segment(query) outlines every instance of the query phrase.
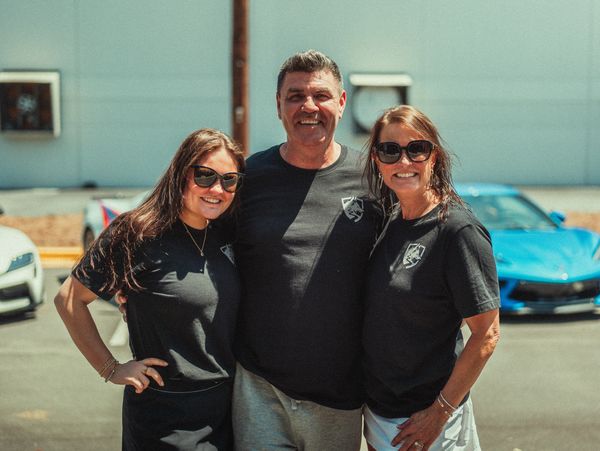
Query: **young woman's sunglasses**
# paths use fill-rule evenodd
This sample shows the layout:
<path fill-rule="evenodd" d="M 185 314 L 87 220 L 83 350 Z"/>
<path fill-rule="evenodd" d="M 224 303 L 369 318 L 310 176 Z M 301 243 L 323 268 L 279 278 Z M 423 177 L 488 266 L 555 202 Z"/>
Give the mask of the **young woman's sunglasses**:
<path fill-rule="evenodd" d="M 193 165 L 194 173 L 194 181 L 197 186 L 204 188 L 208 188 L 218 181 L 219 181 L 224 191 L 231 193 L 233 193 L 241 187 L 244 174 L 236 172 L 229 172 L 221 175 L 211 168 L 199 165 Z"/>
<path fill-rule="evenodd" d="M 423 162 L 429 159 L 431 153 L 435 146 L 432 142 L 425 140 L 416 140 L 408 143 L 405 148 L 394 142 L 385 142 L 374 145 L 373 151 L 381 163 L 388 164 L 392 164 L 398 162 L 401 158 L 402 152 L 405 151 L 408 158 L 411 162 Z"/>

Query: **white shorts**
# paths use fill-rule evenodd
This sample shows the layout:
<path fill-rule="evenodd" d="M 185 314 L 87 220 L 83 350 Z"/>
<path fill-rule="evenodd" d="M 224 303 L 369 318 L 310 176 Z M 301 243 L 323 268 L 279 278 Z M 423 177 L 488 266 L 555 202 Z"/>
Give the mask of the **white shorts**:
<path fill-rule="evenodd" d="M 481 451 L 475 423 L 471 399 L 466 402 L 455 411 L 446 424 L 440 435 L 429 448 L 430 451 Z M 363 410 L 364 420 L 364 435 L 369 445 L 379 451 L 390 451 L 397 450 L 402 444 L 392 448 L 391 442 L 398 433 L 397 425 L 404 423 L 409 418 L 387 418 L 377 415 L 366 406 Z"/>

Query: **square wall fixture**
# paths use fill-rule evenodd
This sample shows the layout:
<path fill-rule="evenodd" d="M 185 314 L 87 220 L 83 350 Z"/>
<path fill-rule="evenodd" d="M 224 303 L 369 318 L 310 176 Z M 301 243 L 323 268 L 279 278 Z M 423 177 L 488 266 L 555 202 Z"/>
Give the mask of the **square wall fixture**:
<path fill-rule="evenodd" d="M 44 135 L 58 137 L 61 131 L 60 112 L 60 73 L 56 71 L 1 71 L 0 76 L 0 132 L 24 136 L 31 135 Z"/>
<path fill-rule="evenodd" d="M 359 133 L 369 133 L 374 122 L 383 112 L 387 108 L 403 104 L 408 104 L 408 90 L 412 83 L 412 77 L 404 73 L 389 74 L 365 73 L 354 73 L 349 75 L 350 84 L 353 88 L 351 103 L 352 114 L 355 130 Z"/>

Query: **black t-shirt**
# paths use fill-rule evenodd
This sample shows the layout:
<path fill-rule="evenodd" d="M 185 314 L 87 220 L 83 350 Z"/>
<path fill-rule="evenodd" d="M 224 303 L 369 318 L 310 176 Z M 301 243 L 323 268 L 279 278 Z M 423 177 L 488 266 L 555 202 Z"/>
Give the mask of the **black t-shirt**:
<path fill-rule="evenodd" d="M 186 391 L 207 387 L 233 376 L 235 369 L 233 346 L 236 319 L 240 296 L 240 281 L 234 262 L 232 247 L 221 229 L 210 223 L 202 257 L 179 220 L 173 227 L 159 238 L 145 241 L 136 252 L 134 273 L 143 290 L 137 291 L 127 291 L 127 321 L 130 337 L 130 345 L 136 360 L 151 357 L 162 358 L 170 364 L 166 367 L 155 367 L 161 374 L 165 383 L 164 390 Z M 115 294 L 101 289 L 105 281 L 105 266 L 100 262 L 94 262 L 94 269 L 89 258 L 83 260 L 73 271 L 73 276 L 102 299 L 109 299 Z M 196 230 L 187 226 L 197 243 L 202 243 L 205 230 Z M 107 246 L 111 228 L 98 245 Z"/>
<path fill-rule="evenodd" d="M 364 190 L 362 186 L 358 153 L 343 146 L 340 157 L 333 165 L 321 170 L 308 170 L 295 167 L 282 160 L 278 145 L 248 158 L 240 212 L 235 252 L 243 283 L 243 288 L 236 356 L 244 367 L 263 378 L 293 398 L 306 399 L 335 408 L 350 409 L 359 407 L 363 401 L 360 361 L 360 340 L 363 310 L 361 294 L 369 253 L 374 242 L 378 220 L 373 205 L 362 197 Z"/>
<path fill-rule="evenodd" d="M 385 237 L 375 250 L 369 266 L 366 293 L 366 309 L 363 338 L 367 396 L 367 403 L 374 412 L 385 417 L 406 417 L 429 406 L 433 402 L 451 374 L 457 357 L 462 350 L 462 336 L 460 330 L 461 320 L 499 307 L 498 279 L 489 234 L 471 212 L 459 206 L 451 206 L 446 222 L 438 220 L 439 206 L 423 217 L 413 220 L 395 219 L 390 225 Z"/>

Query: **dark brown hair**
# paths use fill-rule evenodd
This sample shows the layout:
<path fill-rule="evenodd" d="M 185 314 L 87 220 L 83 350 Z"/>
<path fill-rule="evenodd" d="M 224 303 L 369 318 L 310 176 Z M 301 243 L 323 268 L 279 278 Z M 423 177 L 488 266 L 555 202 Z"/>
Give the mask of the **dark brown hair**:
<path fill-rule="evenodd" d="M 327 71 L 331 72 L 338 84 L 340 93 L 343 89 L 343 80 L 338 65 L 329 57 L 323 53 L 313 49 L 297 53 L 288 58 L 282 65 L 279 72 L 277 82 L 277 94 L 279 94 L 286 75 L 292 72 L 304 72 L 309 73 L 323 71 Z"/>
<path fill-rule="evenodd" d="M 366 147 L 368 155 L 364 166 L 363 177 L 367 181 L 371 195 L 380 203 L 385 213 L 389 214 L 396 200 L 395 194 L 385 184 L 381 182 L 379 170 L 372 159 L 373 149 L 379 142 L 382 129 L 387 125 L 397 123 L 408 127 L 414 130 L 426 139 L 435 144 L 436 163 L 433 168 L 430 187 L 439 199 L 442 206 L 440 213 L 442 219 L 447 216 L 448 207 L 451 203 L 464 204 L 456 192 L 453 185 L 451 173 L 452 155 L 447 148 L 443 145 L 443 141 L 435 125 L 424 113 L 409 105 L 402 105 L 387 109 L 376 121 L 372 128 Z"/>
<path fill-rule="evenodd" d="M 108 291 L 115 291 L 122 288 L 137 289 L 141 288 L 134 276 L 133 271 L 136 250 L 142 242 L 158 237 L 171 228 L 179 218 L 183 208 L 183 194 L 187 181 L 188 168 L 199 162 L 205 155 L 223 148 L 228 151 L 235 161 L 239 172 L 245 172 L 245 161 L 241 149 L 226 134 L 217 130 L 205 128 L 193 132 L 184 140 L 173 157 L 168 167 L 146 200 L 136 208 L 119 216 L 97 239 L 83 257 L 90 260 L 93 264 L 103 264 L 108 278 L 102 289 Z M 231 212 L 239 200 L 237 194 L 227 212 Z M 97 245 L 101 240 L 108 240 L 107 246 Z"/>

